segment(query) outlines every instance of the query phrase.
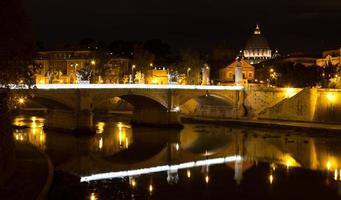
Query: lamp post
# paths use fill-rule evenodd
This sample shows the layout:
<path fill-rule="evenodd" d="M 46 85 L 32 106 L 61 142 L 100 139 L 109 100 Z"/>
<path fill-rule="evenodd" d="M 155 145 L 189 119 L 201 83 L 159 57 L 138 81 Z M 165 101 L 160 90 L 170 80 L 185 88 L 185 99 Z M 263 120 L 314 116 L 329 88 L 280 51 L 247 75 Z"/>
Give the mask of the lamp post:
<path fill-rule="evenodd" d="M 136 67 L 136 65 L 132 65 L 131 70 L 131 78 L 130 83 L 133 83 L 134 81 L 134 70 Z"/>
<path fill-rule="evenodd" d="M 187 83 L 188 81 L 187 85 L 189 82 L 189 73 L 191 69 L 192 68 L 187 68 Z"/>

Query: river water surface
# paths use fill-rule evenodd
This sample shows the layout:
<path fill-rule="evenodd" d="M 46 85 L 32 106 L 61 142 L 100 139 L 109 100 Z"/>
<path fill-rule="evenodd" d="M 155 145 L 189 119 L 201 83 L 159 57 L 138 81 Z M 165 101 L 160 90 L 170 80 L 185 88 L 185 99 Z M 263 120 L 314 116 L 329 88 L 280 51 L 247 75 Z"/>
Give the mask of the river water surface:
<path fill-rule="evenodd" d="M 43 130 L 44 118 L 35 116 L 18 116 L 14 121 L 15 125 L 29 127 L 14 129 L 14 139 L 19 143 L 31 143 L 47 153 L 55 166 L 55 172 L 53 184 L 49 195 L 49 199 L 136 199 L 339 199 L 341 195 L 341 135 L 334 135 L 323 133 L 307 133 L 288 130 L 272 130 L 241 127 L 235 127 L 201 124 L 185 124 L 183 130 L 135 127 L 126 122 L 120 121 L 110 118 L 96 121 L 96 134 L 91 137 L 76 137 L 69 134 L 52 131 Z"/>

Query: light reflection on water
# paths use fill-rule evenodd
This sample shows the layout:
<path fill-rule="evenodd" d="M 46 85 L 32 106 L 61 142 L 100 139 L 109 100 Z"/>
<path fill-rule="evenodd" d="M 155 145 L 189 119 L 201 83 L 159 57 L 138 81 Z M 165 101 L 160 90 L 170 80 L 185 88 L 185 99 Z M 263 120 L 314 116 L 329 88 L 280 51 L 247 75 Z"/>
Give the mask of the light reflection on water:
<path fill-rule="evenodd" d="M 44 118 L 34 116 L 30 117 L 26 117 L 20 116 L 14 119 L 13 125 L 18 126 L 25 126 L 28 128 L 24 129 L 14 129 L 14 137 L 16 141 L 21 142 L 30 143 L 36 146 L 42 150 L 46 150 L 46 134 L 43 129 L 44 122 Z"/>
<path fill-rule="evenodd" d="M 111 121 L 97 121 L 96 126 L 96 134 L 90 138 L 78 138 L 65 134 L 61 134 L 43 130 L 44 119 L 40 117 L 25 117 L 21 116 L 14 119 L 14 126 L 27 126 L 27 129 L 14 129 L 14 138 L 19 142 L 28 142 L 47 152 L 54 162 L 56 169 L 83 175 L 144 168 L 163 165 L 167 165 L 235 155 L 239 155 L 243 158 L 242 162 L 225 163 L 226 170 L 233 171 L 233 179 L 237 184 L 242 184 L 248 173 L 258 166 L 258 163 L 268 163 L 268 168 L 264 174 L 263 181 L 270 185 L 277 185 L 283 178 L 283 170 L 287 174 L 293 173 L 297 169 L 301 168 L 322 171 L 328 184 L 336 183 L 340 184 L 341 178 L 341 137 L 320 134 L 312 136 L 305 133 L 299 133 L 284 131 L 277 131 L 257 130 L 207 125 L 186 125 L 184 129 L 180 131 L 153 129 L 134 129 L 127 123 Z M 182 181 L 196 179 L 199 175 L 203 184 L 212 184 L 215 180 L 213 165 L 206 165 L 198 169 L 192 168 L 162 172 L 164 180 L 167 180 L 169 184 L 178 184 Z M 152 186 L 150 180 L 143 182 L 144 176 L 159 176 L 152 173 L 147 175 L 129 177 L 125 179 L 130 187 L 144 187 L 146 191 L 150 191 L 150 184 L 152 193 L 158 190 L 157 179 Z M 98 199 L 98 194 L 94 192 L 87 195 L 89 199 Z M 136 155 L 144 155 L 139 159 L 135 159 Z"/>
<path fill-rule="evenodd" d="M 122 122 L 114 123 L 97 122 L 96 125 L 96 134 L 92 139 L 92 145 L 91 150 L 94 152 L 98 152 L 102 154 L 103 155 L 111 155 L 120 151 L 128 148 L 131 143 L 133 142 L 132 135 L 132 130 L 131 126 Z"/>

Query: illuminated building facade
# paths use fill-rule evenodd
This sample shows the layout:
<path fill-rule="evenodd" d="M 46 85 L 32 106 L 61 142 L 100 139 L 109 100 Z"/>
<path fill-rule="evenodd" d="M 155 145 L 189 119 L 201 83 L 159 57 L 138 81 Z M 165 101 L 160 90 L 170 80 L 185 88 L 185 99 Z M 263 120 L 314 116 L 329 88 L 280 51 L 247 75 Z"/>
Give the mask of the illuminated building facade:
<path fill-rule="evenodd" d="M 248 63 L 253 64 L 257 64 L 272 57 L 272 53 L 269 45 L 267 40 L 262 36 L 261 31 L 258 25 L 257 25 L 253 35 L 250 37 L 243 51 L 243 56 Z"/>
<path fill-rule="evenodd" d="M 146 76 L 146 83 L 149 84 L 168 84 L 169 81 L 168 70 L 164 69 L 154 69 L 152 70 L 148 70 Z"/>
<path fill-rule="evenodd" d="M 130 60 L 126 58 L 112 58 L 105 64 L 106 72 L 103 77 L 100 77 L 98 82 L 101 83 L 120 83 L 124 82 L 123 79 L 123 77 L 128 76 L 131 72 L 130 65 L 129 67 L 130 61 Z"/>
<path fill-rule="evenodd" d="M 232 82 L 236 81 L 237 78 L 239 83 L 240 82 L 243 80 L 247 80 L 249 81 L 254 79 L 255 74 L 255 70 L 254 66 L 253 66 L 244 60 L 240 60 L 240 61 L 237 60 L 219 71 L 219 77 L 220 81 L 225 82 Z M 236 71 L 240 73 L 237 73 L 242 75 L 242 79 L 240 76 L 236 77 Z M 238 69 L 235 68 L 239 67 L 238 68 Z"/>
<path fill-rule="evenodd" d="M 78 70 L 88 66 L 92 66 L 96 65 L 94 58 L 94 51 L 81 50 L 83 51 L 41 51 L 37 53 L 37 57 L 34 60 L 36 64 L 40 65 L 40 71 L 36 75 L 36 84 L 61 83 L 77 83 L 77 72 Z"/>
<path fill-rule="evenodd" d="M 328 65 L 337 66 L 341 66 L 341 46 L 339 49 L 324 51 L 323 54 L 322 58 L 317 59 L 316 62 L 317 65 L 323 67 L 330 66 Z"/>

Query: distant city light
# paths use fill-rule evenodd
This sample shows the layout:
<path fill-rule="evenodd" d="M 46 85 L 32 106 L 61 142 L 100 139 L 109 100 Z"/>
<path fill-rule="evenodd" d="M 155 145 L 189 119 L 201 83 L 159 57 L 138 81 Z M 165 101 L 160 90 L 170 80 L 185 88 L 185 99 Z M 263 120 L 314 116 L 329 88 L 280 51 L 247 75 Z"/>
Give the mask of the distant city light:
<path fill-rule="evenodd" d="M 326 97 L 327 97 L 327 98 L 330 102 L 334 102 L 336 99 L 335 94 L 333 93 L 328 93 Z"/>
<path fill-rule="evenodd" d="M 191 172 L 188 168 L 187 173 L 187 178 L 190 178 L 191 176 Z"/>
<path fill-rule="evenodd" d="M 25 103 L 25 99 L 22 97 L 18 99 L 18 103 L 20 104 L 24 104 Z"/>
<path fill-rule="evenodd" d="M 208 183 L 209 181 L 209 176 L 207 174 L 205 177 L 205 182 Z"/>
<path fill-rule="evenodd" d="M 289 98 L 290 98 L 296 94 L 295 89 L 293 88 L 286 88 L 286 97 Z"/>
<path fill-rule="evenodd" d="M 274 183 L 273 182 L 274 177 L 272 176 L 274 175 L 270 174 L 269 179 L 270 184 Z"/>

